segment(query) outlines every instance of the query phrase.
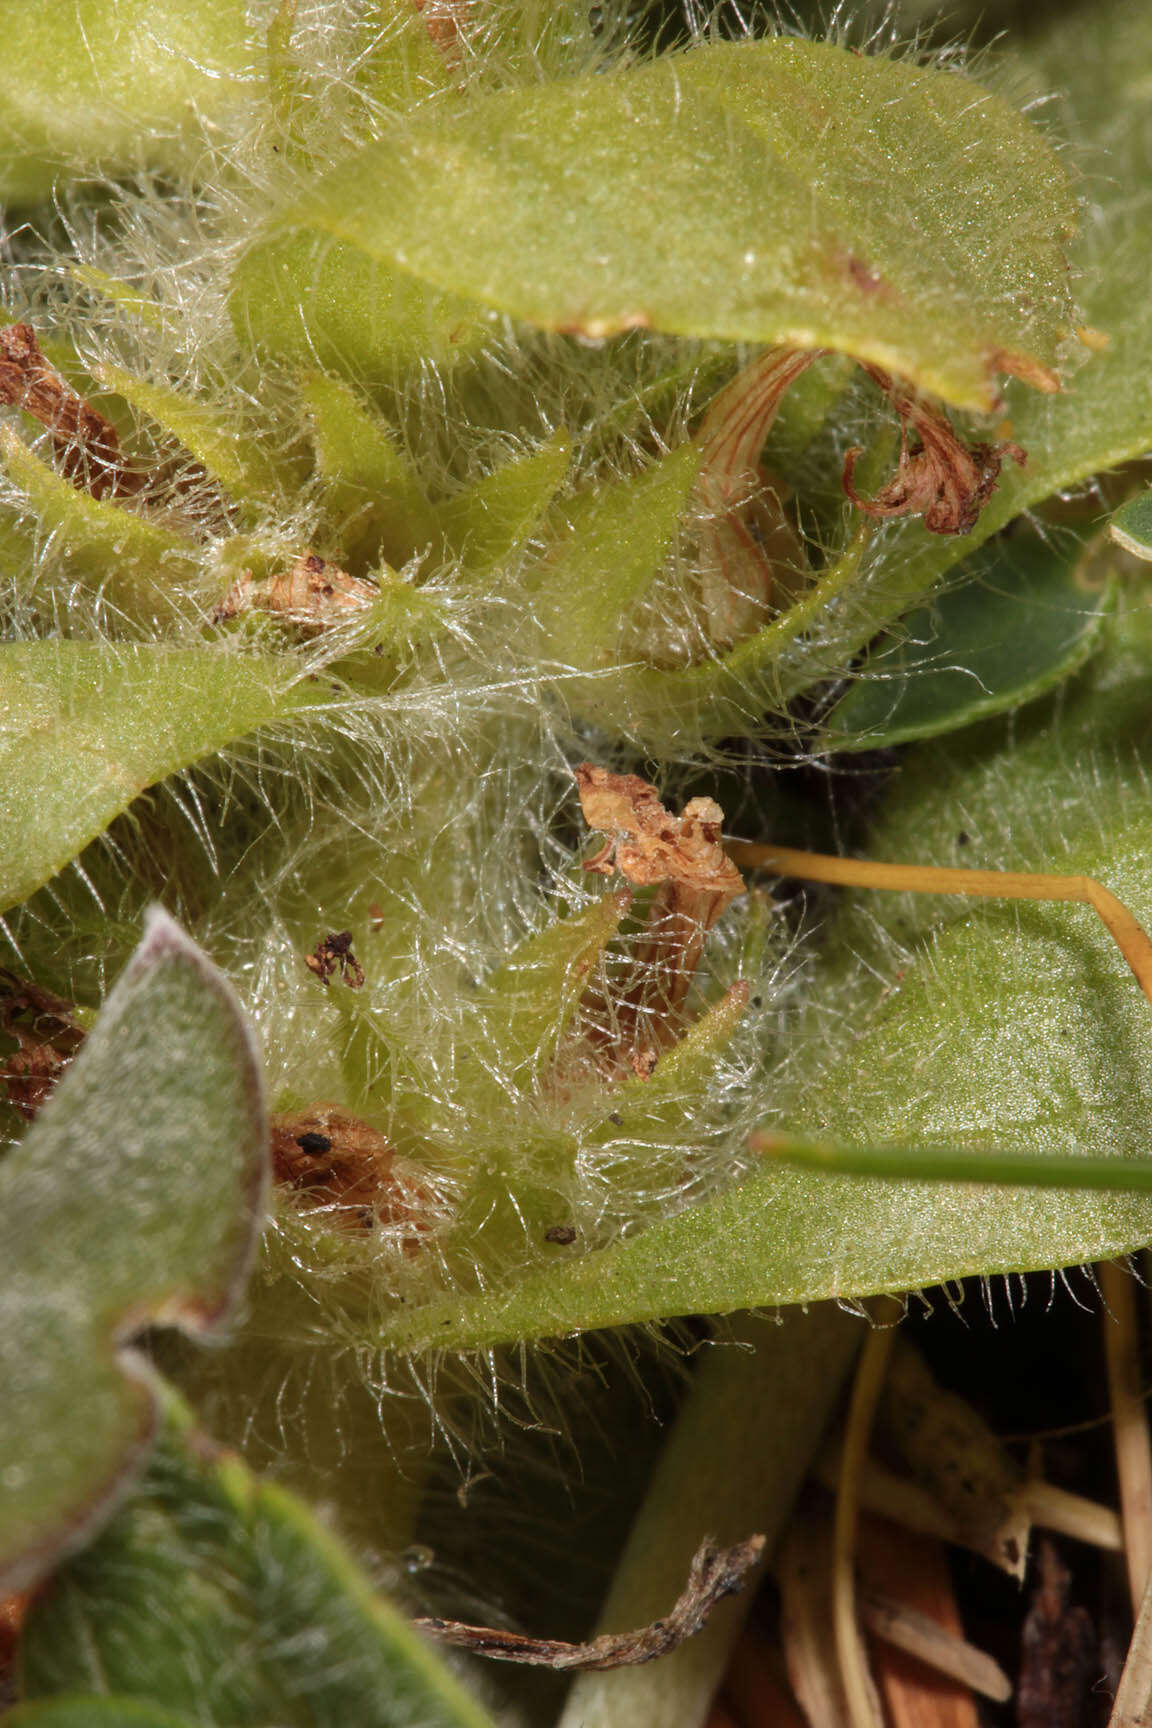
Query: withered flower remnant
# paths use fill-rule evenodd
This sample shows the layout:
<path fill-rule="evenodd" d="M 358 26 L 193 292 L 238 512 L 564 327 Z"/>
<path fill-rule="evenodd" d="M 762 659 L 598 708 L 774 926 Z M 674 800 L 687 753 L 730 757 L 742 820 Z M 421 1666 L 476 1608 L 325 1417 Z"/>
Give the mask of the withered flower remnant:
<path fill-rule="evenodd" d="M 574 770 L 584 816 L 590 827 L 609 836 L 601 850 L 584 864 L 585 870 L 606 875 L 616 870 L 637 887 L 657 887 L 646 921 L 636 982 L 615 1012 L 619 1041 L 633 1038 L 632 1067 L 642 1078 L 651 1073 L 660 1051 L 676 1041 L 687 995 L 699 964 L 706 934 L 745 886 L 742 876 L 719 843 L 724 813 L 712 798 L 692 798 L 678 817 L 666 810 L 654 788 L 636 775 L 617 775 L 586 762 Z M 642 1019 L 647 1027 L 647 1044 L 636 1040 Z"/>
<path fill-rule="evenodd" d="M 331 979 L 338 971 L 349 988 L 357 991 L 365 984 L 365 972 L 352 952 L 353 934 L 349 931 L 339 932 L 330 932 L 318 941 L 314 949 L 304 957 L 305 964 L 326 987 Z"/>
<path fill-rule="evenodd" d="M 845 458 L 842 481 L 845 493 L 856 507 L 876 518 L 920 514 L 929 532 L 952 535 L 970 533 L 997 484 L 1003 461 L 1010 456 L 1020 467 L 1027 462 L 1026 452 L 1015 442 L 963 444 L 943 411 L 919 399 L 881 370 L 868 366 L 865 370 L 890 399 L 900 418 L 902 431 L 900 459 L 896 475 L 874 498 L 865 501 L 855 490 L 853 478 L 860 447 L 851 448 Z M 919 448 L 909 452 L 908 437 L 910 427 L 919 442 Z"/>
<path fill-rule="evenodd" d="M 433 1213 L 431 1195 L 415 1175 L 409 1175 L 397 1159 L 396 1149 L 384 1134 L 336 1103 L 319 1103 L 302 1112 L 276 1115 L 270 1119 L 270 1147 L 275 1181 L 293 1190 L 309 1208 L 322 1208 L 329 1221 L 342 1228 L 358 1231 L 381 1225 L 402 1228 L 405 1248 L 415 1248 L 431 1226 Z"/>
<path fill-rule="evenodd" d="M 211 620 L 215 623 L 227 622 L 250 611 L 266 612 L 314 633 L 369 606 L 379 595 L 375 584 L 353 576 L 313 552 L 306 552 L 297 557 L 287 571 L 280 572 L 261 582 L 254 582 L 249 572 L 242 573 L 214 610 Z"/>

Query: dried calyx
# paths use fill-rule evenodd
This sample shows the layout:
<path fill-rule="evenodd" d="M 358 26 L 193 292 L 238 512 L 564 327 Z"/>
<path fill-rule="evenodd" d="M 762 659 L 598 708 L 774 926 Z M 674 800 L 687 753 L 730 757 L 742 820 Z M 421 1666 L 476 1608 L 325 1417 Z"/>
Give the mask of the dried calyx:
<path fill-rule="evenodd" d="M 306 552 L 297 557 L 288 569 L 257 583 L 247 571 L 234 583 L 212 614 L 213 623 L 225 623 L 251 611 L 265 613 L 301 627 L 305 632 L 316 632 L 371 605 L 380 596 L 376 584 L 353 576 L 313 552 Z"/>
<path fill-rule="evenodd" d="M 918 398 L 886 373 L 868 365 L 864 369 L 889 398 L 901 421 L 901 450 L 897 474 L 872 500 L 861 499 L 854 488 L 854 468 L 862 449 L 855 447 L 845 457 L 842 482 L 845 493 L 856 507 L 876 518 L 921 514 L 926 529 L 937 534 L 966 534 L 973 529 L 984 506 L 995 489 L 1004 460 L 1009 457 L 1022 467 L 1027 461 L 1025 450 L 1013 442 L 963 444 L 943 412 Z M 918 448 L 909 450 L 909 430 L 918 440 Z"/>
<path fill-rule="evenodd" d="M 436 1219 L 432 1197 L 418 1175 L 400 1158 L 387 1136 L 336 1103 L 319 1103 L 302 1112 L 274 1115 L 270 1121 L 270 1147 L 275 1181 L 292 1190 L 307 1208 L 322 1210 L 327 1222 L 346 1230 L 361 1231 L 381 1226 L 398 1231 L 406 1251 L 416 1250 Z"/>
<path fill-rule="evenodd" d="M 702 955 L 705 936 L 744 887 L 743 877 L 719 844 L 724 812 L 711 798 L 693 798 L 678 817 L 666 810 L 654 788 L 636 775 L 619 775 L 585 762 L 574 770 L 584 817 L 590 827 L 608 836 L 600 850 L 583 864 L 586 871 L 606 875 L 617 872 L 638 887 L 656 887 L 636 949 L 634 976 L 611 1007 L 610 1028 L 602 1040 L 643 1076 L 651 1073 L 661 1053 L 675 1043 L 683 1031 L 685 1003 Z"/>

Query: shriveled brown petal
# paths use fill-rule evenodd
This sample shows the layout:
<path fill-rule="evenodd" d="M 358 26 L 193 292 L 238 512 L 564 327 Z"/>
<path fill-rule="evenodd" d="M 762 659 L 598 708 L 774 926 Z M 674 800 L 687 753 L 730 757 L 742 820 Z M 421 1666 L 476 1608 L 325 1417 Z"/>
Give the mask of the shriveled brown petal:
<path fill-rule="evenodd" d="M 588 826 L 607 835 L 615 845 L 615 864 L 620 873 L 638 886 L 669 883 L 686 894 L 706 897 L 715 904 L 708 921 L 709 925 L 744 888 L 743 877 L 719 844 L 724 814 L 712 798 L 693 798 L 678 818 L 666 810 L 652 785 L 635 775 L 618 775 L 586 762 L 574 769 L 582 807 Z M 603 873 L 603 854 L 598 854 L 591 867 Z"/>
<path fill-rule="evenodd" d="M 900 416 L 902 427 L 901 453 L 896 475 L 872 500 L 861 499 L 854 487 L 854 471 L 860 448 L 850 450 L 845 459 L 842 482 L 846 494 L 856 507 L 876 518 L 921 514 L 928 531 L 941 534 L 964 534 L 970 532 L 995 488 L 1004 460 L 1010 457 L 1023 467 L 1027 459 L 1024 450 L 1015 442 L 963 444 L 943 412 L 909 393 L 878 368 L 865 368 L 888 396 Z M 920 447 L 910 452 L 908 441 L 909 429 L 915 434 Z"/>
<path fill-rule="evenodd" d="M 820 351 L 773 347 L 757 355 L 711 402 L 695 438 L 702 451 L 694 496 L 702 515 L 695 534 L 695 562 L 709 641 L 718 649 L 728 648 L 763 623 L 770 614 L 789 603 L 805 565 L 803 544 L 783 511 L 779 489 L 761 467 L 760 456 L 783 397 L 797 377 L 820 356 Z"/>
<path fill-rule="evenodd" d="M 430 1194 L 417 1177 L 398 1160 L 394 1146 L 382 1132 L 335 1103 L 319 1103 L 302 1112 L 274 1115 L 270 1121 L 270 1149 L 275 1180 L 293 1189 L 304 1204 L 323 1209 L 335 1225 L 348 1229 L 368 1229 L 376 1224 L 404 1226 L 415 1247 L 434 1222 L 434 1207 Z"/>
<path fill-rule="evenodd" d="M 615 774 L 586 762 L 574 770 L 585 820 L 608 837 L 608 844 L 585 867 L 604 875 L 613 867 L 637 886 L 657 886 L 642 937 L 638 940 L 636 980 L 610 1008 L 616 1055 L 643 1079 L 651 1073 L 662 1050 L 673 1044 L 681 1031 L 680 1015 L 701 957 L 705 936 L 732 900 L 744 890 L 743 877 L 719 844 L 724 814 L 712 798 L 693 798 L 678 818 L 665 809 L 653 787 L 638 776 Z"/>

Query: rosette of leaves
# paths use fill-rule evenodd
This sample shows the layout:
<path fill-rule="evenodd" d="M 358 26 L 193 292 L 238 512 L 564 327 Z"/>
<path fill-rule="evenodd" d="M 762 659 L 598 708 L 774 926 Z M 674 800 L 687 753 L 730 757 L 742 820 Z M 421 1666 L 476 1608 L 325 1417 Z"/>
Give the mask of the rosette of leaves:
<path fill-rule="evenodd" d="M 1142 64 L 1142 26 L 1118 6 L 1098 15 L 1089 53 L 1055 25 L 1023 42 L 1012 79 L 870 42 L 696 38 L 666 55 L 632 47 L 626 9 L 387 3 L 200 7 L 195 18 L 85 1 L 67 9 L 0 7 L 7 46 L 0 83 L 10 259 L 0 344 L 0 556 L 6 581 L 4 908 L 14 967 L 82 1030 L 158 894 L 225 968 L 264 1038 L 279 1192 L 242 1342 L 214 1363 L 232 1409 L 255 1350 L 303 1357 L 384 1351 L 503 1346 L 596 1326 L 913 1285 L 967 1271 L 1065 1263 L 1144 1241 L 1144 1202 L 885 1187 L 759 1166 L 746 1138 L 762 1122 L 872 1141 L 1140 1153 L 1142 1015 L 1113 956 L 1049 914 L 840 912 L 809 965 L 760 882 L 695 916 L 704 936 L 661 947 L 667 878 L 599 877 L 571 775 L 578 764 L 659 782 L 668 821 L 715 797 L 744 837 L 819 842 L 823 825 L 783 774 L 721 775 L 721 760 L 910 745 L 895 794 L 858 829 L 861 848 L 934 860 L 1063 867 L 1104 875 L 1143 911 L 1144 634 L 1091 561 L 1100 514 L 1092 498 L 1069 527 L 1047 503 L 1148 449 L 1145 147 L 1125 69 Z M 72 1054 L 10 1012 L 9 1097 Z M 1068 91 L 1040 130 L 1018 97 Z"/>

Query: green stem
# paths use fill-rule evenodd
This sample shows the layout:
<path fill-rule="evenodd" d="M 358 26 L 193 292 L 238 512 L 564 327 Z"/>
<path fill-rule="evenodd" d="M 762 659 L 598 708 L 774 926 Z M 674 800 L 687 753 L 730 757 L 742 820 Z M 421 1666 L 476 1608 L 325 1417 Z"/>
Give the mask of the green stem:
<path fill-rule="evenodd" d="M 941 1147 L 882 1146 L 876 1147 L 849 1146 L 821 1139 L 798 1137 L 774 1131 L 763 1131 L 752 1136 L 749 1145 L 770 1160 L 834 1174 L 903 1181 L 930 1181 L 1131 1192 L 1152 1192 L 1152 1159 L 1134 1159 L 1088 1154 L 1055 1155 L 996 1151 L 974 1151 Z"/>
<path fill-rule="evenodd" d="M 760 1532 L 771 1554 L 863 1337 L 860 1321 L 828 1302 L 808 1311 L 789 1310 L 781 1323 L 746 1316 L 732 1327 L 732 1344 L 711 1349 L 675 1425 L 627 1543 L 596 1631 L 641 1626 L 663 1615 L 681 1591 L 693 1552 L 706 1534 L 726 1544 Z M 558 1728 L 648 1728 L 665 1723 L 694 1728 L 703 1723 L 752 1599 L 752 1586 L 714 1612 L 703 1632 L 660 1661 L 628 1670 L 583 1675 L 574 1685 Z"/>

